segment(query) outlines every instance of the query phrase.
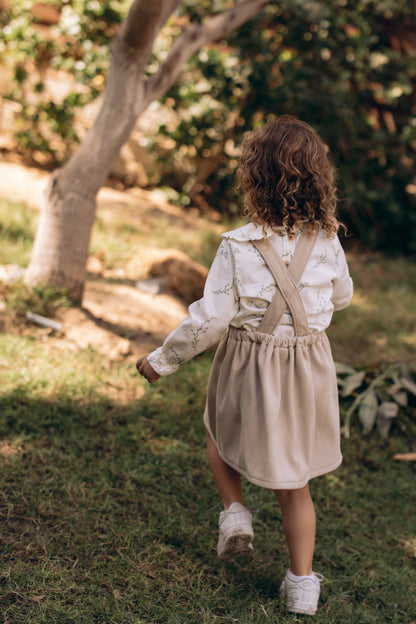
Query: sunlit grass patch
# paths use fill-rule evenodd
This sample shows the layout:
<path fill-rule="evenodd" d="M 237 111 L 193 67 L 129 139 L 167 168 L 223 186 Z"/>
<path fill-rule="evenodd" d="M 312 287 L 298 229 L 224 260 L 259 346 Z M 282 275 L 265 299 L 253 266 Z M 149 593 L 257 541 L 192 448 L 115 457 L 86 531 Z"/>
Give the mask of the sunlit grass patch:
<path fill-rule="evenodd" d="M 22 453 L 23 451 L 23 441 L 19 438 L 13 438 L 9 439 L 5 439 L 0 442 L 0 454 L 5 458 L 9 458 Z"/>
<path fill-rule="evenodd" d="M 345 310 L 335 313 L 333 320 L 328 332 L 332 342 L 335 358 L 359 367 L 400 360 L 409 361 L 416 359 L 414 302 L 416 298 L 416 263 L 402 258 L 385 258 L 380 254 L 351 253 L 348 258 L 352 277 L 354 282 L 354 295 L 351 305 Z"/>
<path fill-rule="evenodd" d="M 65 393 L 68 397 L 80 394 L 86 398 L 97 392 L 102 385 L 113 380 L 109 372 L 108 363 L 97 353 L 91 349 L 81 350 L 76 353 L 68 350 L 64 351 L 52 348 L 47 341 L 36 340 L 36 336 L 41 337 L 36 332 L 25 337 L 7 334 L 0 334 L 0 358 L 1 392 L 6 394 L 13 392 L 15 397 L 25 397 L 45 392 L 52 398 Z M 121 366 L 124 371 L 127 366 Z"/>
<path fill-rule="evenodd" d="M 416 559 L 416 537 L 412 537 L 412 538 L 402 540 L 402 545 L 405 552 L 411 557 L 415 559 Z"/>
<path fill-rule="evenodd" d="M 401 332 L 400 331 L 398 337 L 403 343 L 409 347 L 416 353 L 416 331 L 415 331 L 407 333 Z"/>
<path fill-rule="evenodd" d="M 24 285 L 20 279 L 19 281 L 5 285 L 0 283 L 0 294 L 5 302 L 9 313 L 18 317 L 24 316 L 25 313 L 29 311 L 53 316 L 59 308 L 69 307 L 73 305 L 67 294 L 66 289 L 62 288 L 50 287 L 46 285 L 31 287 Z"/>
<path fill-rule="evenodd" d="M 0 265 L 13 264 L 17 264 L 21 266 L 26 266 L 29 262 L 38 216 L 35 211 L 27 209 L 24 204 L 18 204 L 1 199 L 0 202 L 0 236 L 1 240 L 0 251 Z"/>

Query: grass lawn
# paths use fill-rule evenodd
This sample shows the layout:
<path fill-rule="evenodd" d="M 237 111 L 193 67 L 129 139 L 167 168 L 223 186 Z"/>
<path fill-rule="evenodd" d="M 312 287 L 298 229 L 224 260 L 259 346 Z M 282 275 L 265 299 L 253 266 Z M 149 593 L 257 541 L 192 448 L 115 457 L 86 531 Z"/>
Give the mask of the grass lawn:
<path fill-rule="evenodd" d="M 91 351 L 78 354 L 45 353 L 45 349 L 30 338 L 10 340 L 1 335 L 3 390 L 0 402 L 0 444 L 1 598 L 4 624 L 84 624 L 237 623 L 300 622 L 306 618 L 286 614 L 278 598 L 278 586 L 288 564 L 279 511 L 271 493 L 246 483 L 246 504 L 259 508 L 254 520 L 256 553 L 253 559 L 219 563 L 215 554 L 219 501 L 207 467 L 201 418 L 210 353 L 187 364 L 175 375 L 151 387 L 137 377 L 132 366 L 116 363 L 109 365 Z M 357 430 L 349 440 L 343 440 L 344 464 L 335 473 L 311 481 L 318 519 L 315 569 L 325 575 L 318 621 L 322 624 L 415 623 L 416 605 L 416 531 L 414 520 L 415 463 L 392 461 L 392 453 L 410 450 L 411 440 L 401 433 L 383 441 L 375 434 L 364 440 Z M 133 393 L 137 386 L 145 390 L 141 399 L 115 403 L 103 394 L 107 386 L 122 383 Z"/>
<path fill-rule="evenodd" d="M 4 624 L 278 624 L 313 621 L 323 624 L 416 624 L 416 579 L 415 462 L 393 461 L 393 454 L 415 451 L 415 426 L 395 427 L 387 440 L 374 432 L 364 438 L 356 422 L 350 438 L 343 441 L 344 464 L 335 472 L 310 482 L 318 519 L 315 570 L 324 574 L 319 611 L 315 619 L 285 613 L 277 594 L 288 563 L 279 511 L 272 493 L 245 483 L 246 504 L 255 507 L 255 557 L 219 563 L 215 552 L 220 504 L 206 461 L 202 419 L 206 382 L 212 358 L 212 351 L 184 365 L 176 374 L 150 386 L 138 376 L 130 359 L 109 361 L 90 348 L 77 351 L 62 350 L 47 340 L 43 331 L 22 323 L 13 327 L 6 308 L 0 338 L 0 621 Z M 349 259 L 357 288 L 353 306 L 336 317 L 331 337 L 336 355 L 357 367 L 379 361 L 411 361 L 415 354 L 414 299 L 416 268 L 409 261 L 356 254 Z M 7 252 L 0 251 L 0 263 L 27 262 L 34 220 L 23 207 L 0 207 L 1 234 L 7 241 Z M 120 229 L 121 244 L 125 252 L 133 235 L 126 227 L 126 239 Z"/>

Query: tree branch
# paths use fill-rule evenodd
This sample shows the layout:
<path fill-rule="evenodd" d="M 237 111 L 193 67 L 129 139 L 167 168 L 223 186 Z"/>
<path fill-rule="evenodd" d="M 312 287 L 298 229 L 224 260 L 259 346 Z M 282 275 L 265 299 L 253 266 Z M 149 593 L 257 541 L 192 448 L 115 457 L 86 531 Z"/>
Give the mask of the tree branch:
<path fill-rule="evenodd" d="M 179 5 L 181 0 L 147 0 L 134 0 L 126 18 L 120 29 L 120 40 L 128 47 L 136 52 L 140 52 L 152 45 L 156 34 L 171 14 Z"/>
<path fill-rule="evenodd" d="M 145 90 L 144 99 L 141 103 L 140 110 L 144 110 L 151 102 L 161 97 L 174 82 L 181 68 L 194 53 L 210 42 L 223 38 L 235 29 L 253 17 L 268 4 L 268 0 L 246 0 L 238 3 L 232 8 L 210 18 L 202 24 L 193 24 L 187 27 L 175 41 L 166 60 L 159 68 L 157 72 L 148 78 L 144 85 Z"/>
<path fill-rule="evenodd" d="M 155 39 L 160 29 L 182 0 L 134 0 L 127 17 L 120 28 L 113 45 L 111 63 L 102 105 L 94 122 L 76 152 L 60 172 L 59 183 L 63 184 L 68 179 L 72 185 L 72 174 L 80 176 L 80 171 L 89 179 L 89 187 L 94 195 L 104 182 L 110 168 L 123 144 L 127 139 L 136 120 L 137 102 L 142 102 L 143 86 L 143 72 L 149 60 Z"/>

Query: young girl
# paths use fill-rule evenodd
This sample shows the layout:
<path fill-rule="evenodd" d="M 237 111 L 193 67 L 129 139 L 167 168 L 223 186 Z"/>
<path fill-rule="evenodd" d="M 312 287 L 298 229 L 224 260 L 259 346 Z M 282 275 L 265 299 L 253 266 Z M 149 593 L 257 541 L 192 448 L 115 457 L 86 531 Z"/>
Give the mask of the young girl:
<path fill-rule="evenodd" d="M 315 541 L 315 513 L 308 486 L 309 479 L 334 470 L 341 462 L 337 385 L 335 368 L 326 331 L 334 311 L 348 306 L 352 295 L 352 284 L 344 254 L 336 234 L 339 224 L 335 216 L 336 198 L 334 171 L 322 142 L 312 128 L 290 116 L 281 116 L 245 137 L 238 174 L 245 199 L 245 214 L 251 219 L 249 224 L 224 234 L 207 279 L 203 298 L 190 306 L 189 315 L 168 337 L 162 346 L 137 362 L 138 371 L 151 383 L 177 370 L 178 366 L 220 340 L 209 379 L 204 421 L 207 431 L 208 460 L 224 507 L 219 519 L 218 557 L 225 559 L 253 550 L 252 514 L 243 506 L 241 475 L 259 486 L 273 490 L 279 503 L 291 564 L 279 589 L 288 609 L 296 613 L 314 614 L 317 608 L 321 577 L 311 570 Z"/>

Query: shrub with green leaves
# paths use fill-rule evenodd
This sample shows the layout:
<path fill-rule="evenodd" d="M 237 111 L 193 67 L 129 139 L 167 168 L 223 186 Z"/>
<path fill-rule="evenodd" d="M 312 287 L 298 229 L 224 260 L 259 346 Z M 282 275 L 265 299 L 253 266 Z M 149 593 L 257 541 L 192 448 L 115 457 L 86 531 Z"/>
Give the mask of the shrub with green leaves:
<path fill-rule="evenodd" d="M 345 364 L 336 363 L 340 396 L 344 414 L 343 433 L 349 437 L 354 415 L 358 417 L 363 432 L 368 435 L 375 427 L 382 437 L 388 437 L 394 423 L 402 430 L 414 430 L 416 426 L 416 365 L 399 363 L 372 370 L 357 370 Z"/>
<path fill-rule="evenodd" d="M 45 3 L 58 11 L 59 21 L 48 28 L 41 28 L 33 8 L 36 3 L 30 0 L 11 0 L 9 10 L 0 13 L 3 24 L 3 37 L 0 46 L 0 59 L 12 69 L 12 87 L 4 96 L 20 106 L 16 136 L 18 146 L 25 150 L 38 150 L 49 155 L 50 162 L 56 164 L 62 156 L 62 147 L 57 151 L 55 138 L 59 136 L 59 146 L 64 145 L 63 155 L 70 156 L 72 145 L 80 140 L 73 125 L 78 111 L 101 94 L 104 87 L 104 77 L 107 73 L 110 60 L 109 47 L 130 3 L 107 0 L 100 2 L 93 0 L 65 0 L 61 2 L 50 0 Z M 62 96 L 51 92 L 46 86 L 51 72 L 64 72 L 73 78 L 72 87 Z"/>
<path fill-rule="evenodd" d="M 410 0 L 301 2 L 297 0 L 282 0 L 269 4 L 258 16 L 231 34 L 226 41 L 219 41 L 196 54 L 184 68 L 180 78 L 163 99 L 164 106 L 173 108 L 180 119 L 174 129 L 163 123 L 147 142 L 153 153 L 159 150 L 164 168 L 163 183 L 190 197 L 193 204 L 214 206 L 227 214 L 236 214 L 238 207 L 233 189 L 238 158 L 238 147 L 242 133 L 273 115 L 291 113 L 312 124 L 328 144 L 340 173 L 341 217 L 355 235 L 372 248 L 395 249 L 405 253 L 416 253 L 416 188 L 415 175 L 416 135 L 415 113 L 416 59 L 414 40 L 414 3 Z M 1 59 L 10 63 L 15 78 L 8 97 L 20 106 L 19 123 L 16 133 L 20 148 L 48 153 L 52 162 L 62 157 L 53 140 L 58 135 L 65 146 L 63 157 L 69 155 L 78 138 L 73 124 L 81 107 L 102 93 L 110 58 L 109 46 L 131 3 L 127 0 L 82 0 L 48 1 L 59 10 L 59 23 L 49 28 L 49 36 L 39 29 L 32 17 L 30 0 L 11 0 L 9 12 L 3 11 L 3 39 L 0 50 Z M 200 22 L 208 15 L 229 7 L 228 0 L 187 0 L 181 3 L 178 16 L 172 18 L 158 39 L 148 70 L 151 74 L 187 21 Z M 61 99 L 51 98 L 45 88 L 46 74 L 51 68 L 74 76 L 74 88 Z M 169 148 L 161 149 L 160 138 L 169 136 Z"/>
<path fill-rule="evenodd" d="M 300 117 L 313 126 L 328 144 L 339 173 L 341 218 L 355 235 L 373 248 L 416 252 L 416 195 L 415 174 L 416 139 L 415 108 L 416 56 L 412 37 L 414 5 L 410 0 L 371 2 L 366 0 L 317 2 L 313 3 L 282 0 L 268 6 L 257 18 L 231 34 L 227 40 L 195 55 L 184 71 L 181 80 L 168 94 L 183 120 L 170 134 L 176 144 L 170 155 L 176 158 L 179 149 L 193 153 L 195 145 L 201 160 L 186 183 L 188 189 L 199 189 L 212 204 L 224 211 L 237 210 L 233 188 L 239 142 L 242 134 L 271 116 L 286 113 Z M 203 8 L 193 2 L 193 15 L 202 20 Z"/>

